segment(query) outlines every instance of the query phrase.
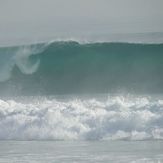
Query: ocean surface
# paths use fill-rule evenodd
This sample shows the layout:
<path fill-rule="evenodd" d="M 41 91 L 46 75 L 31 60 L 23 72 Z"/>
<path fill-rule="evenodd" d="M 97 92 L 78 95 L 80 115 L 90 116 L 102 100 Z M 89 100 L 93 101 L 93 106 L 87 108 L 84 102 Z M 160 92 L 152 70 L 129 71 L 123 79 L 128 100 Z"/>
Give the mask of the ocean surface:
<path fill-rule="evenodd" d="M 161 141 L 103 141 L 0 141 L 0 163 L 163 163 L 163 142 Z"/>
<path fill-rule="evenodd" d="M 8 47 L 0 47 L 0 162 L 96 162 L 100 162 L 153 163 L 158 163 L 163 162 L 163 93 L 163 44 L 159 43 L 133 43 L 111 42 L 92 42 L 84 43 L 73 41 L 50 42 Z"/>

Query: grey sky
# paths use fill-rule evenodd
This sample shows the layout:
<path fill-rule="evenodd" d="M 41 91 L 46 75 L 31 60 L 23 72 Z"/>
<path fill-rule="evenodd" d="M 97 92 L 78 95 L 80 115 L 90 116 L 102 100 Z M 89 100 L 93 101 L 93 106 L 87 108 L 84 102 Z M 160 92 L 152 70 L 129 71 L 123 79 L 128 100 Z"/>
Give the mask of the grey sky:
<path fill-rule="evenodd" d="M 106 34 L 119 33 L 132 33 L 155 32 L 163 32 L 163 0 L 0 0 L 0 44 L 4 44 L 22 41 L 43 40 L 62 37 L 80 37 L 90 35 Z"/>

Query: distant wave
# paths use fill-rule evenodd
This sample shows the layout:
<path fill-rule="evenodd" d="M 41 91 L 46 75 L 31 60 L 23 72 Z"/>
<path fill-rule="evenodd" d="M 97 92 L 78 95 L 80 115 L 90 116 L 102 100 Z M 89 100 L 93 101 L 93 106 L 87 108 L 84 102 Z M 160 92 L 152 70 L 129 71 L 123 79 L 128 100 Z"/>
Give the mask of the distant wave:
<path fill-rule="evenodd" d="M 108 93 L 121 91 L 139 93 L 163 93 L 163 76 L 162 72 L 163 68 L 163 44 L 146 44 L 124 43 L 110 43 L 106 42 L 100 43 L 88 43 L 82 44 L 73 41 L 61 42 L 51 42 L 29 45 L 0 48 L 0 95 L 43 95 L 85 93 L 83 94 L 96 93 Z"/>
<path fill-rule="evenodd" d="M 71 34 L 69 35 L 52 35 L 44 37 L 38 37 L 37 39 L 29 38 L 20 39 L 20 38 L 14 39 L 16 38 L 11 38 L 10 40 L 6 40 L 2 39 L 0 42 L 0 47 L 9 46 L 18 46 L 36 44 L 42 44 L 46 42 L 69 42 L 69 41 L 73 42 L 77 42 L 81 44 L 85 44 L 102 43 L 130 43 L 149 44 L 156 44 L 163 43 L 163 32 L 154 32 L 134 33 L 129 33 L 131 32 L 125 33 L 103 33 L 102 31 L 99 33 L 94 34 L 88 33 L 79 33 L 76 35 Z"/>
<path fill-rule="evenodd" d="M 119 96 L 108 96 L 108 99 L 88 98 L 84 99 L 80 98 L 59 99 L 55 98 L 50 98 L 50 99 L 41 97 L 29 98 L 27 102 L 19 100 L 0 100 L 0 140 L 158 140 L 163 139 L 163 109 L 163 100 L 160 98 L 143 97 Z"/>

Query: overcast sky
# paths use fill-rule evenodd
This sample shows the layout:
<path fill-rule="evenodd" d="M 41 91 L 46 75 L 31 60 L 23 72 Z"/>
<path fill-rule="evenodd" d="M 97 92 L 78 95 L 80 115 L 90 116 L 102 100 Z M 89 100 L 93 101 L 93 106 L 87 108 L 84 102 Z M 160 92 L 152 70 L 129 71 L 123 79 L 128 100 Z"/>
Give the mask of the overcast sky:
<path fill-rule="evenodd" d="M 25 41 L 40 40 L 56 38 L 69 37 L 82 37 L 97 35 L 102 35 L 116 33 L 133 33 L 156 32 L 163 32 L 163 0 L 0 0 L 0 45 L 9 43 Z"/>

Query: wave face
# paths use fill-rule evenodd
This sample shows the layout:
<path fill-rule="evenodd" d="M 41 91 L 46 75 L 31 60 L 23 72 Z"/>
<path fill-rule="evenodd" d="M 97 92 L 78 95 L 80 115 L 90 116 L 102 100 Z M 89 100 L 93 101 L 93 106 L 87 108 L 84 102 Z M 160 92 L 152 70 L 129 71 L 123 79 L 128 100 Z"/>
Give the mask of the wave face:
<path fill-rule="evenodd" d="M 82 44 L 68 41 L 70 42 L 56 42 L 31 45 L 0 48 L 0 140 L 120 140 L 154 140 L 163 139 L 163 119 L 163 100 L 162 96 L 163 90 L 163 78 L 162 74 L 163 66 L 163 44 L 143 44 L 121 43 L 92 43 Z M 120 96 L 123 94 L 135 94 L 131 96 Z"/>
<path fill-rule="evenodd" d="M 37 97 L 32 97 L 26 101 L 25 99 L 5 100 L 0 99 L 0 140 L 74 140 L 158 140 L 163 139 L 163 110 L 163 102 L 162 98 L 125 96 L 109 96 L 106 98 L 71 98 L 67 99 L 67 98 L 58 99 L 53 97 L 49 98 Z"/>
<path fill-rule="evenodd" d="M 163 93 L 163 77 L 162 73 L 163 67 L 163 44 L 143 44 L 121 43 L 97 43 L 79 44 L 78 42 L 57 42 L 24 46 L 16 47 L 8 47 L 0 48 L 0 94 L 4 96 L 21 95 L 44 95 L 67 94 L 78 94 L 107 93 L 127 92 L 136 93 L 142 93 L 146 94 L 151 93 Z"/>

